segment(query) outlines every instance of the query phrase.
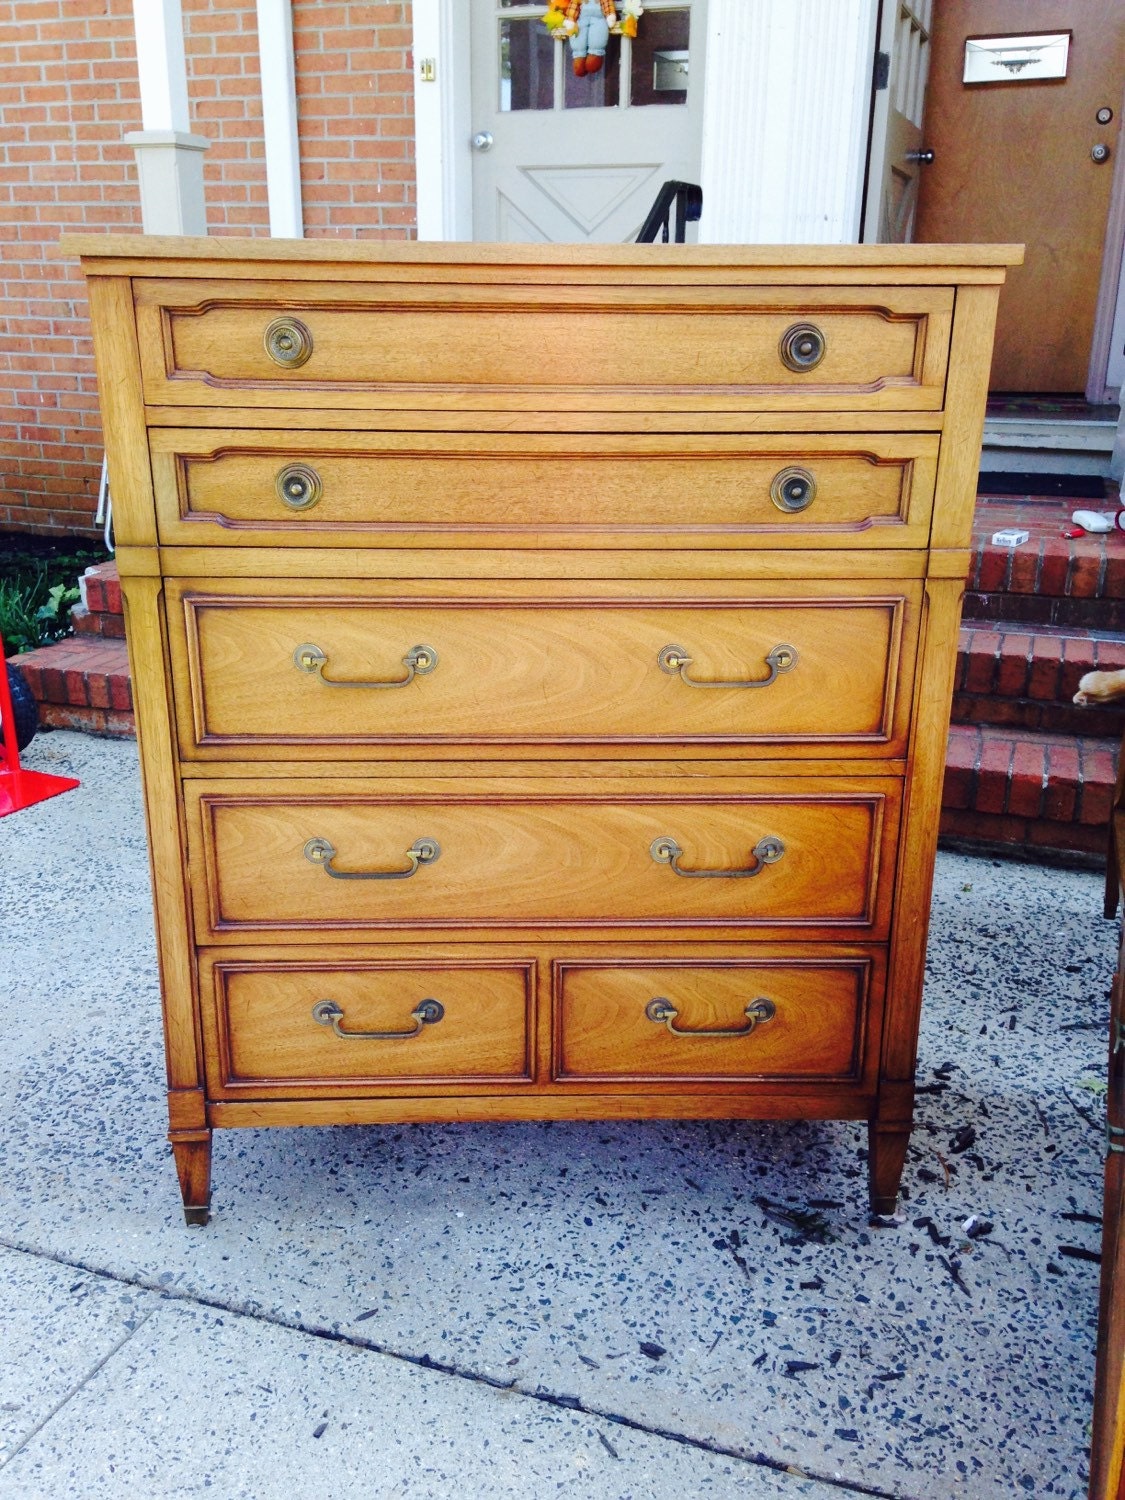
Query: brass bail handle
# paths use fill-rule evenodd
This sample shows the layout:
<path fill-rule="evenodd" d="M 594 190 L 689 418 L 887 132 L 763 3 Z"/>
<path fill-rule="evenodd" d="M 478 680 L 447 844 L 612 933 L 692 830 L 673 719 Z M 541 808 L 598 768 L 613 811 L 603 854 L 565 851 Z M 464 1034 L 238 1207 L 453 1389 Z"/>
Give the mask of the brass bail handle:
<path fill-rule="evenodd" d="M 669 865 L 675 874 L 687 878 L 752 878 L 760 874 L 767 865 L 775 863 L 782 858 L 786 847 L 778 837 L 770 835 L 759 840 L 752 851 L 753 865 L 746 868 L 707 870 L 695 870 L 682 868 L 679 863 L 684 850 L 672 837 L 662 836 L 653 841 L 650 847 L 650 856 L 655 862 Z"/>
<path fill-rule="evenodd" d="M 434 861 L 440 856 L 440 847 L 437 842 L 431 839 L 420 838 L 406 851 L 405 856 L 409 863 L 408 868 L 399 870 L 342 871 L 334 868 L 332 862 L 338 853 L 328 840 L 315 836 L 304 843 L 303 856 L 311 863 L 321 868 L 332 878 L 344 880 L 390 880 L 407 879 L 414 875 L 420 866 Z"/>
<path fill-rule="evenodd" d="M 345 1040 L 403 1040 L 412 1038 L 420 1034 L 425 1026 L 436 1024 L 443 1019 L 445 1012 L 441 1003 L 432 997 L 421 1000 L 410 1014 L 415 1024 L 411 1029 L 383 1031 L 354 1031 L 342 1029 L 345 1011 L 333 1000 L 321 1000 L 312 1007 L 312 1016 L 320 1024 L 331 1027 L 337 1036 Z"/>
<path fill-rule="evenodd" d="M 666 997 L 653 997 L 646 1006 L 645 1015 L 649 1021 L 659 1024 L 663 1023 L 672 1035 L 681 1038 L 735 1038 L 748 1036 L 756 1030 L 758 1026 L 772 1020 L 776 1014 L 776 1005 L 766 997 L 758 997 L 747 1005 L 743 1012 L 747 1019 L 747 1025 L 731 1028 L 689 1028 L 679 1027 L 675 1024 L 679 1012 Z"/>
<path fill-rule="evenodd" d="M 416 677 L 433 671 L 438 663 L 438 656 L 434 649 L 425 645 L 417 645 L 411 648 L 401 660 L 407 671 L 404 677 L 388 680 L 362 680 L 329 678 L 325 674 L 329 656 L 317 645 L 308 643 L 298 646 L 293 653 L 293 664 L 300 670 L 319 677 L 321 682 L 330 687 L 370 689 L 402 688 L 408 686 Z"/>
<path fill-rule="evenodd" d="M 729 681 L 700 680 L 689 677 L 687 671 L 693 660 L 683 647 L 671 643 L 660 650 L 657 660 L 661 669 L 671 675 L 678 675 L 686 685 L 697 688 L 740 689 L 764 688 L 771 685 L 780 673 L 789 671 L 795 666 L 799 658 L 796 649 L 790 645 L 782 643 L 775 646 L 764 659 L 769 672 L 765 677 L 747 680 Z"/>

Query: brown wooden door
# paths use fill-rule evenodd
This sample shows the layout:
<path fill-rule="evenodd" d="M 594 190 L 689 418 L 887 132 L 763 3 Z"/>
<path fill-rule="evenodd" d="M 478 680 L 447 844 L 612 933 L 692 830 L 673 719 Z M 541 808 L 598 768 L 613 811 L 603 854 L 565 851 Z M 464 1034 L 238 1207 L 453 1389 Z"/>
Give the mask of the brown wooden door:
<path fill-rule="evenodd" d="M 1118 147 L 1125 55 L 1125 9 L 1120 0 L 971 0 L 942 0 L 934 14 L 926 136 L 936 158 L 923 172 L 915 239 L 922 242 L 1025 242 L 1026 265 L 1013 269 L 1002 293 L 990 386 L 996 391 L 1081 392 L 1086 385 L 1115 155 Z M 1073 31 L 1066 80 L 968 85 L 961 83 L 966 37 Z M 1097 165 L 1090 153 L 1099 142 L 1110 147 L 1111 158 Z M 1098 110 L 1113 109 L 1112 122 L 1099 124 Z"/>

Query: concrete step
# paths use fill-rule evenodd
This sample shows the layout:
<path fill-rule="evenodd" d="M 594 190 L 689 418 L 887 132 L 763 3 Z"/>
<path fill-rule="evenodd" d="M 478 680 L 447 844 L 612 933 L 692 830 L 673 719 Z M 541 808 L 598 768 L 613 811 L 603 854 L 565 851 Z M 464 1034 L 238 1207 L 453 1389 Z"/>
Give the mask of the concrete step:
<path fill-rule="evenodd" d="M 1059 851 L 1099 856 L 1105 853 L 1108 823 L 1115 786 L 1119 739 L 1064 735 L 987 725 L 953 724 L 949 737 L 940 829 L 944 836 L 980 844 L 1015 846 L 1028 854 Z"/>

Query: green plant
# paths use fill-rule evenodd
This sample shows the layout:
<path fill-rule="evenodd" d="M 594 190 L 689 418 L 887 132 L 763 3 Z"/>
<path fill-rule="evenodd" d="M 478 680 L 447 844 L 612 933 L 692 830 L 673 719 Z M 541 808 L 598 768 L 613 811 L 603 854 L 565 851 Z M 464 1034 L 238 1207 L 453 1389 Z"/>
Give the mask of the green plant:
<path fill-rule="evenodd" d="M 15 654 L 48 644 L 68 634 L 70 629 L 69 612 L 80 596 L 78 586 L 64 582 L 51 583 L 47 568 L 39 567 L 31 577 L 0 578 L 0 635 L 3 639 L 6 654 Z"/>
<path fill-rule="evenodd" d="M 70 535 L 48 537 L 26 533 L 0 532 L 0 631 L 7 656 L 56 641 L 70 632 L 69 612 L 80 596 L 78 581 L 89 565 L 104 562 L 109 555 L 98 541 Z"/>
<path fill-rule="evenodd" d="M 39 644 L 39 626 L 36 616 L 41 601 L 34 586 L 30 587 L 20 579 L 0 579 L 0 636 L 3 640 L 6 655 L 32 649 Z"/>

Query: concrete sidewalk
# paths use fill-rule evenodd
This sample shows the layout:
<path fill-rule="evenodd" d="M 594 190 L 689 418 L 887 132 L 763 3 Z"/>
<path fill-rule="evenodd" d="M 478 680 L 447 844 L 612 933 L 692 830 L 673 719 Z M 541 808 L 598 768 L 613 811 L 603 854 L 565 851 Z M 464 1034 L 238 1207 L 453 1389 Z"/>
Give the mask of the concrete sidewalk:
<path fill-rule="evenodd" d="M 38 737 L 24 759 L 30 767 L 81 776 L 82 788 L 0 821 L 0 998 L 3 1002 L 0 1231 L 0 1498 L 198 1496 L 621 1497 L 882 1495 L 913 1499 L 1084 1496 L 1097 1298 L 1105 1033 L 1116 929 L 1101 919 L 1101 877 L 946 854 L 939 861 L 915 1128 L 900 1224 L 868 1225 L 864 1131 L 847 1123 L 678 1122 L 419 1126 L 226 1132 L 216 1136 L 214 1219 L 206 1229 L 184 1228 L 166 1132 L 163 1066 L 147 863 L 134 746 L 61 732 Z M 994 1227 L 976 1238 L 962 1227 L 972 1214 Z"/>

